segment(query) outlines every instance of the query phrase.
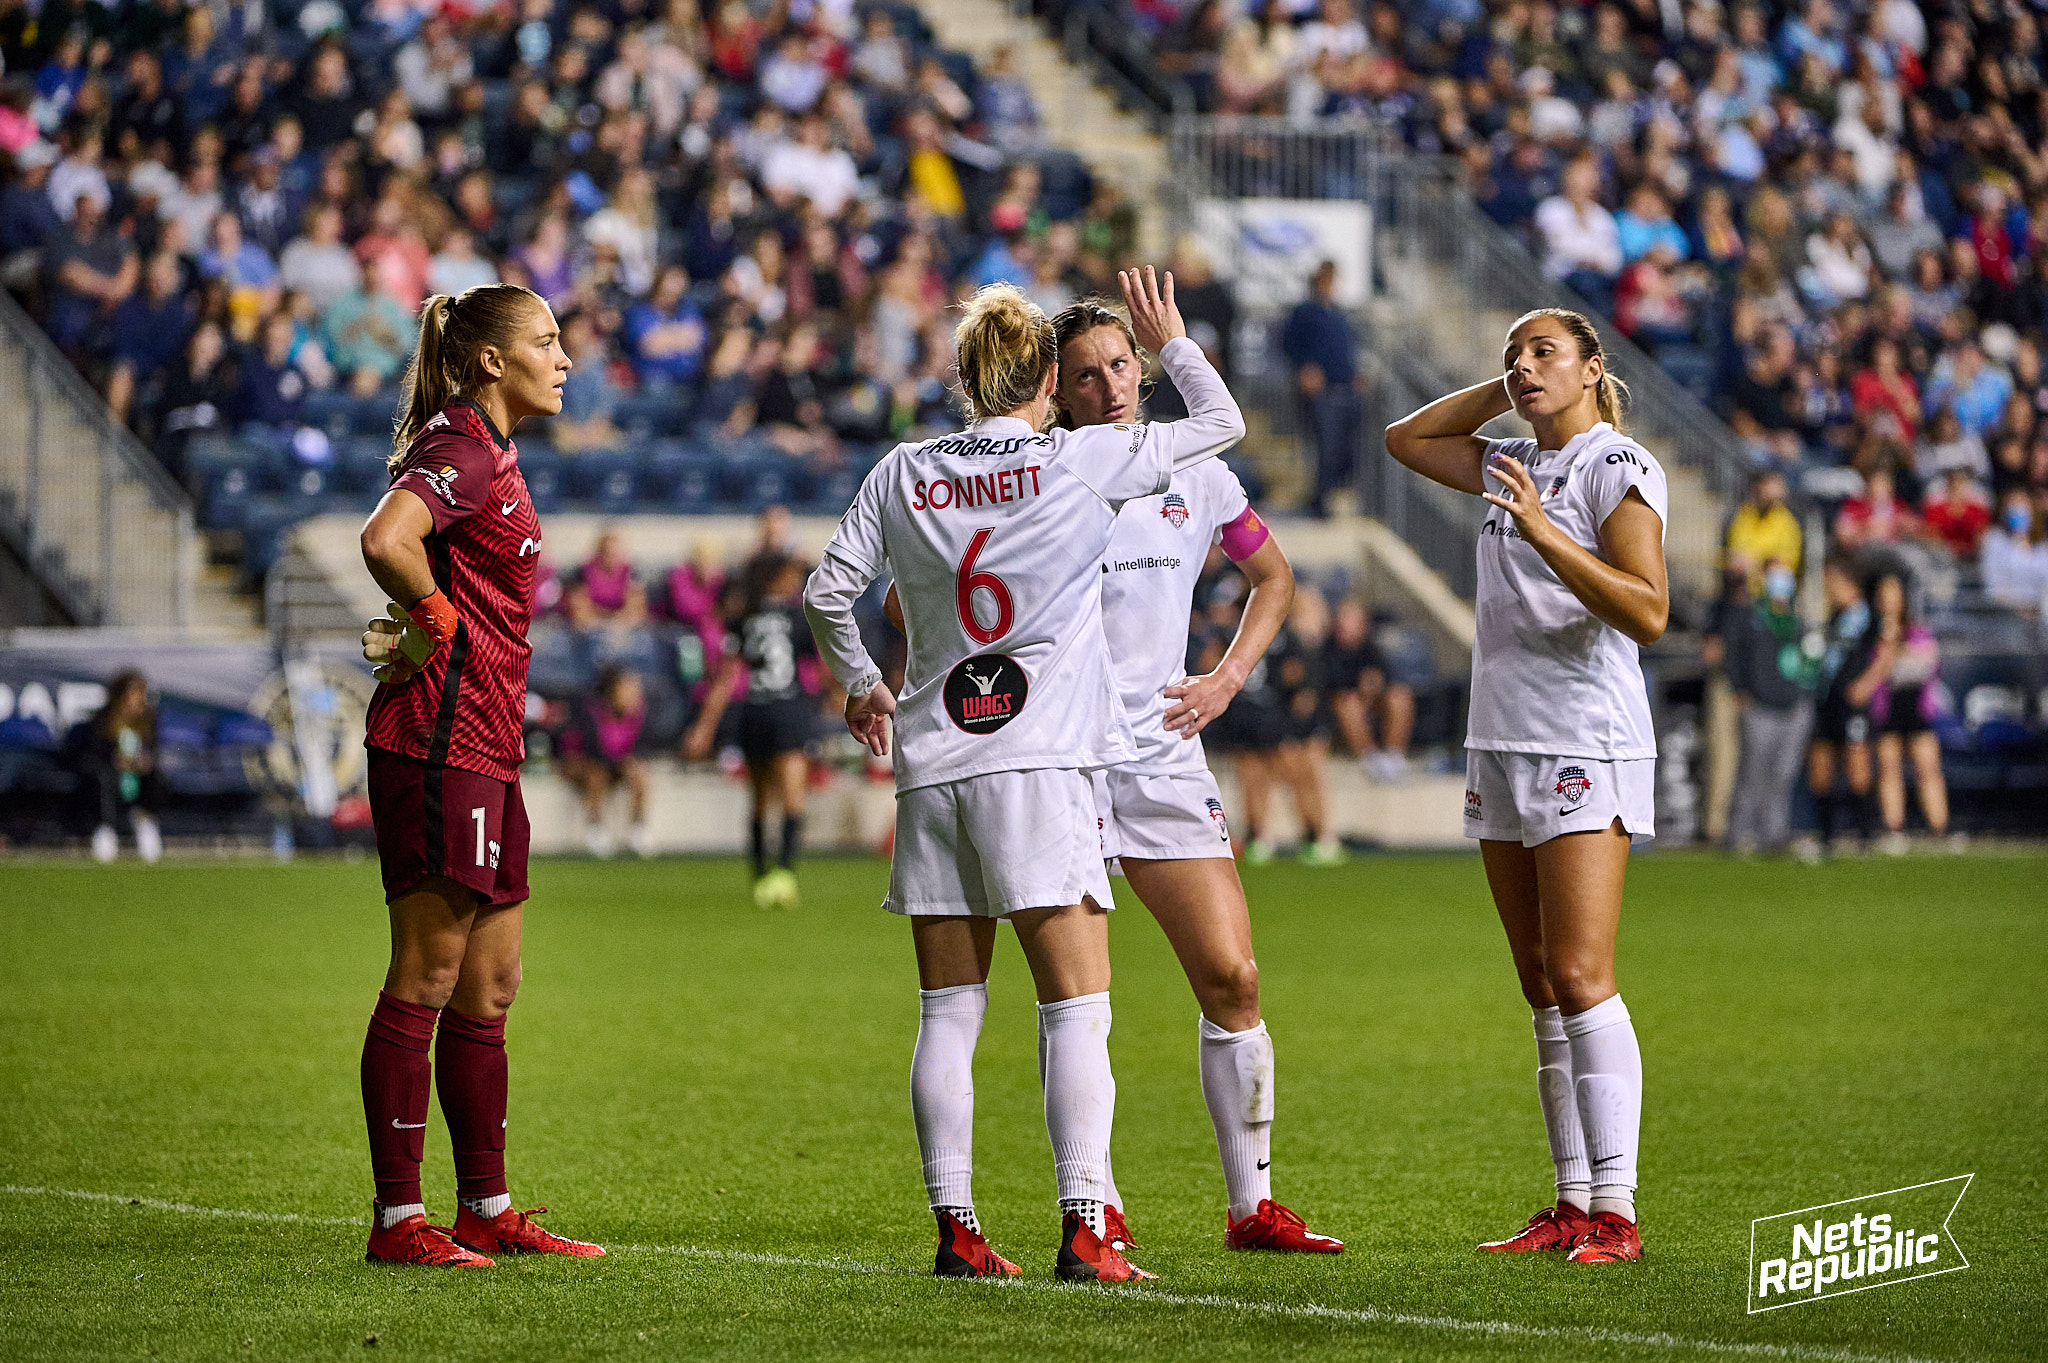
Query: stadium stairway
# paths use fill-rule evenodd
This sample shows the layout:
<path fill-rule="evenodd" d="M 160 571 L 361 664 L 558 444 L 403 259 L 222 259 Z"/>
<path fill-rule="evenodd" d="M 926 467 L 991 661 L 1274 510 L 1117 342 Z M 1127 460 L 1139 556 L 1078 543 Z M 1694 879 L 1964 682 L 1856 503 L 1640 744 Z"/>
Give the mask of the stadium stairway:
<path fill-rule="evenodd" d="M 1115 184 L 1139 213 L 1139 252 L 1147 258 L 1163 259 L 1170 236 L 1157 189 L 1169 173 L 1164 141 L 1139 116 L 1124 109 L 1027 14 L 1020 14 L 1002 0 L 916 0 L 916 6 L 944 47 L 969 53 L 984 69 L 997 49 L 1009 49 L 1016 74 L 1027 85 L 1037 106 L 1043 140 L 1079 155 L 1094 175 Z"/>
<path fill-rule="evenodd" d="M 199 629 L 243 635 L 257 630 L 253 603 L 234 595 L 229 575 L 208 568 L 189 499 L 147 450 L 114 420 L 105 405 L 14 301 L 0 293 L 0 535 L 75 625 Z"/>

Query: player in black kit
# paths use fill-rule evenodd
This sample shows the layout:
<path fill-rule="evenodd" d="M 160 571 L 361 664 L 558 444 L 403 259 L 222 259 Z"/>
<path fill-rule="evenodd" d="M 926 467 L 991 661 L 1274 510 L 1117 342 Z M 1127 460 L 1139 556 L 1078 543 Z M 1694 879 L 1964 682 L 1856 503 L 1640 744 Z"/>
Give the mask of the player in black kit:
<path fill-rule="evenodd" d="M 796 908 L 799 896 L 793 867 L 800 845 L 809 768 L 806 747 L 817 734 L 819 671 L 815 644 L 801 607 L 801 594 L 808 568 L 793 556 L 774 554 L 749 560 L 727 615 L 727 654 L 700 713 L 686 736 L 685 755 L 696 761 L 709 755 L 723 713 L 737 691 L 744 689 L 738 716 L 738 741 L 748 768 L 752 798 L 750 839 L 756 906 Z M 776 867 L 768 867 L 765 820 L 770 803 L 781 805 L 781 842 Z"/>

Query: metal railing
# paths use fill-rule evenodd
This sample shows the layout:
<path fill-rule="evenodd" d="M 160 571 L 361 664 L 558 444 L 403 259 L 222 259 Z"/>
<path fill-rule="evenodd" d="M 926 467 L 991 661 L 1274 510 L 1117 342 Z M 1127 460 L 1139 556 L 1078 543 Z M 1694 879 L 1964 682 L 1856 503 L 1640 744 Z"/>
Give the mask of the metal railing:
<path fill-rule="evenodd" d="M 1164 119 L 1195 115 L 1195 100 L 1186 83 L 1159 71 L 1156 54 L 1122 17 L 1093 0 L 1009 0 L 1012 14 L 1037 19 L 1061 44 L 1067 63 L 1087 71 L 1111 90 L 1120 104 L 1156 126 Z"/>
<path fill-rule="evenodd" d="M 191 623 L 195 534 L 191 500 L 11 297 L 0 291 L 0 534 L 79 624 L 184 626 Z"/>

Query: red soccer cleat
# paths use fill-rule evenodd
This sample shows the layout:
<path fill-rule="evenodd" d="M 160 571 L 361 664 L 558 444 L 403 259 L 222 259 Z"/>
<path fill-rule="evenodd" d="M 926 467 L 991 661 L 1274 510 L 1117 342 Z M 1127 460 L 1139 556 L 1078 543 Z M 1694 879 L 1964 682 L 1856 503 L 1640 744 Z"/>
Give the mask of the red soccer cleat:
<path fill-rule="evenodd" d="M 1588 1215 L 1570 1203 L 1542 1209 L 1532 1217 L 1522 1230 L 1505 1239 L 1483 1243 L 1477 1247 L 1482 1252 L 1509 1253 L 1559 1251 L 1570 1250 L 1593 1229 Z"/>
<path fill-rule="evenodd" d="M 1234 1250 L 1266 1250 L 1295 1253 L 1336 1254 L 1345 1248 L 1341 1241 L 1308 1231 L 1302 1218 L 1284 1206 L 1266 1198 L 1259 1203 L 1253 1214 L 1235 1222 L 1227 1220 L 1225 1247 Z"/>
<path fill-rule="evenodd" d="M 509 1254 L 541 1253 L 583 1257 L 601 1257 L 607 1252 L 599 1245 L 571 1240 L 539 1227 L 529 1218 L 547 1211 L 545 1206 L 522 1212 L 509 1208 L 488 1221 L 463 1206 L 458 1212 L 452 1237 L 458 1244 L 479 1251 Z"/>
<path fill-rule="evenodd" d="M 1156 1280 L 1157 1275 L 1141 1269 L 1128 1261 L 1120 1252 L 1103 1241 L 1077 1212 L 1068 1212 L 1064 1218 L 1061 1244 L 1056 1264 L 1056 1276 L 1064 1280 L 1115 1283 Z"/>
<path fill-rule="evenodd" d="M 1130 1233 L 1125 1217 L 1118 1207 L 1105 1204 L 1103 1213 L 1105 1229 L 1101 1239 L 1112 1248 L 1121 1252 L 1137 1247 L 1137 1243 Z"/>
<path fill-rule="evenodd" d="M 1644 1252 L 1636 1223 L 1615 1213 L 1599 1212 L 1591 1216 L 1589 1233 L 1579 1241 L 1568 1256 L 1568 1262 L 1586 1264 L 1608 1263 L 1642 1259 Z"/>
<path fill-rule="evenodd" d="M 937 1211 L 939 1237 L 934 1276 L 954 1278 L 1005 1277 L 1020 1275 L 1021 1269 L 995 1252 L 983 1235 L 949 1212 Z"/>
<path fill-rule="evenodd" d="M 366 1254 L 366 1262 L 456 1267 L 494 1267 L 494 1260 L 455 1243 L 444 1228 L 431 1226 L 424 1214 L 415 1214 L 387 1229 L 377 1225 L 373 1208 L 373 1223 Z"/>

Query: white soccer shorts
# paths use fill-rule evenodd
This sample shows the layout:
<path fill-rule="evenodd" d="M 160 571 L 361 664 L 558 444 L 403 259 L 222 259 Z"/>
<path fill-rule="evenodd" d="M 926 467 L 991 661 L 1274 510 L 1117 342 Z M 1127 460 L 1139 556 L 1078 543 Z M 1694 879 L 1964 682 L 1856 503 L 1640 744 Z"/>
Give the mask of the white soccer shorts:
<path fill-rule="evenodd" d="M 1519 842 L 1531 848 L 1564 834 L 1607 829 L 1617 817 L 1636 844 L 1654 839 L 1655 759 L 1608 760 L 1469 750 L 1463 831 L 1468 838 Z"/>
<path fill-rule="evenodd" d="M 1135 768 L 1115 768 L 1094 773 L 1094 795 L 1101 826 L 1103 858 L 1112 861 L 1123 856 L 1147 860 L 1229 858 L 1233 856 L 1224 808 L 1217 783 L 1210 771 L 1158 774 Z"/>
<path fill-rule="evenodd" d="M 1088 774 L 1074 770 L 1045 769 L 996 773 L 901 792 L 897 798 L 896 829 L 886 910 L 907 915 L 1004 917 L 1023 910 L 1071 905 L 1091 897 L 1104 911 L 1114 907 L 1102 854 L 1093 789 Z"/>

